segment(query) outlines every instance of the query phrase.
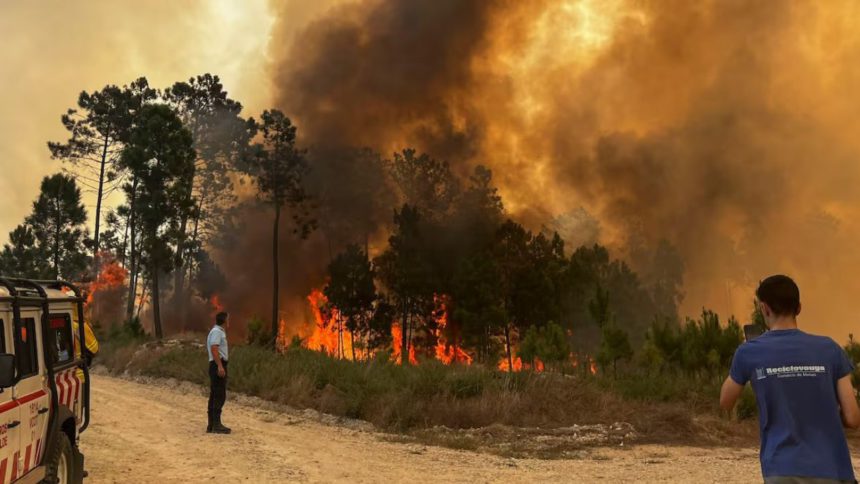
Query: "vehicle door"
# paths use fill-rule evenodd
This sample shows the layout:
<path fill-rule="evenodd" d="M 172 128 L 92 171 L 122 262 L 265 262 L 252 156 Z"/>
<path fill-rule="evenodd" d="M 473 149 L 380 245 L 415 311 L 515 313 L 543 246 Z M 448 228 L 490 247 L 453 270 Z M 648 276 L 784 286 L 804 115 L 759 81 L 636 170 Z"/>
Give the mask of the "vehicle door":
<path fill-rule="evenodd" d="M 41 459 L 47 443 L 44 438 L 50 407 L 50 398 L 47 389 L 47 372 L 41 348 L 44 343 L 41 332 L 40 311 L 33 309 L 22 309 L 20 320 L 15 328 L 14 341 L 19 380 L 15 387 L 15 397 L 20 409 L 19 455 L 18 464 L 20 469 L 19 476 L 24 474 L 34 467 Z"/>
<path fill-rule="evenodd" d="M 68 407 L 72 413 L 80 423 L 82 383 L 83 379 L 79 368 L 76 363 L 77 346 L 72 321 L 72 316 L 69 311 L 58 311 L 54 313 L 53 309 L 49 317 L 49 331 L 45 341 L 47 353 L 51 355 L 50 359 L 53 363 L 53 370 L 57 391 L 59 405 Z"/>
<path fill-rule="evenodd" d="M 18 473 L 17 459 L 18 455 L 19 435 L 21 427 L 20 412 L 17 401 L 13 397 L 13 387 L 0 389 L 0 483 L 6 483 L 11 482 L 13 473 Z M 13 353 L 12 345 L 8 342 L 12 341 L 12 313 L 0 311 L 0 353 Z"/>

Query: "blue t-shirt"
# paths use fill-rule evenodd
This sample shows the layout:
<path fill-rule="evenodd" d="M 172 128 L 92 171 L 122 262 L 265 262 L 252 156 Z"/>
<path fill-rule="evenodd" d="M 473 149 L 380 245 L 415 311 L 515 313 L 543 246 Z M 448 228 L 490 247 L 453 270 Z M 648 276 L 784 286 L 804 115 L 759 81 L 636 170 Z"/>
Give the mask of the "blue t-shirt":
<path fill-rule="evenodd" d="M 811 335 L 796 329 L 770 331 L 757 338 L 741 344 L 734 356 L 729 376 L 741 386 L 750 381 L 757 399 L 761 440 L 760 458 L 763 477 L 784 476 L 814 477 L 854 481 L 854 473 L 842 423 L 837 393 L 837 381 L 853 370 L 853 365 L 841 347 L 829 337 Z"/>

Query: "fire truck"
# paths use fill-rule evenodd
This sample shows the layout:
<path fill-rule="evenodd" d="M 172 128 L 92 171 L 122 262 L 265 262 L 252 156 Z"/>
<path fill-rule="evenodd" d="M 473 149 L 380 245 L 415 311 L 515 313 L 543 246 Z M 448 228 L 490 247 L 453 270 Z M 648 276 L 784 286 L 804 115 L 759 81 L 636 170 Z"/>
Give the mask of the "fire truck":
<path fill-rule="evenodd" d="M 81 483 L 85 474 L 83 468 L 84 459 L 79 447 L 79 437 L 89 423 L 90 380 L 85 355 L 83 299 L 78 287 L 63 281 L 43 281 L 0 277 L 0 484 L 15 482 Z"/>

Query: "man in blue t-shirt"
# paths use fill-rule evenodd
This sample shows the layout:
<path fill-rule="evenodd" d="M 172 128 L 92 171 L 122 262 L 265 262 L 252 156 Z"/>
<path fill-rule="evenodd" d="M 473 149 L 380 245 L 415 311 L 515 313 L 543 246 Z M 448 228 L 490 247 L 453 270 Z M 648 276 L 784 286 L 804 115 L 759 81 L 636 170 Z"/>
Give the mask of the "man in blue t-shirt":
<path fill-rule="evenodd" d="M 720 404 L 726 410 L 732 409 L 747 382 L 751 382 L 758 404 L 761 443 L 760 458 L 765 484 L 856 482 L 843 426 L 855 429 L 860 427 L 860 412 L 851 381 L 853 365 L 841 347 L 830 338 L 808 334 L 798 329 L 796 318 L 801 309 L 799 288 L 788 276 L 776 275 L 763 280 L 756 291 L 756 303 L 769 330 L 759 337 L 742 344 L 735 353 L 729 376 L 721 387 Z"/>

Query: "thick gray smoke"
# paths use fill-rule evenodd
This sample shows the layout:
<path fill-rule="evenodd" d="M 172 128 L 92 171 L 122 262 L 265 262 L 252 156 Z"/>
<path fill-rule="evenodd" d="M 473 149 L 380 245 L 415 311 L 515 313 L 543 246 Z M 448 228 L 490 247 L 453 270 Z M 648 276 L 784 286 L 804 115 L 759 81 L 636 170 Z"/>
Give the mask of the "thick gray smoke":
<path fill-rule="evenodd" d="M 860 53 L 857 31 L 845 20 L 856 6 L 849 2 L 651 2 L 420 0 L 368 0 L 338 3 L 299 28 L 287 22 L 293 6 L 272 5 L 282 21 L 270 47 L 277 106 L 293 117 L 304 143 L 323 152 L 347 146 L 368 146 L 385 154 L 410 145 L 450 162 L 459 174 L 480 163 L 492 168 L 511 214 L 534 228 L 560 226 L 575 243 L 597 238 L 636 263 L 634 248 L 657 248 L 663 238 L 679 248 L 685 263 L 686 314 L 708 306 L 746 316 L 750 309 L 750 285 L 769 273 L 786 272 L 797 277 L 806 300 L 807 318 L 813 328 L 844 339 L 853 319 L 843 303 L 858 291 L 856 241 L 860 142 L 855 135 L 858 98 L 852 92 L 860 73 L 854 61 Z M 341 201 L 331 207 L 338 237 L 283 248 L 295 252 L 295 260 L 285 261 L 286 270 L 302 280 L 321 266 L 329 241 L 370 237 L 390 214 L 363 197 L 386 192 L 382 185 L 358 188 L 342 173 L 361 174 L 366 163 L 336 165 L 337 156 L 319 156 L 315 162 L 320 174 L 315 184 L 338 193 Z M 264 251 L 269 237 L 268 224 L 250 227 L 250 241 Z M 346 222 L 358 216 L 362 222 L 353 228 Z M 360 208 L 345 202 L 362 199 Z"/>

